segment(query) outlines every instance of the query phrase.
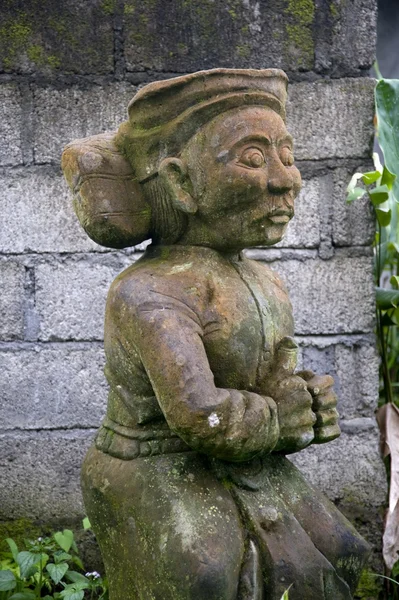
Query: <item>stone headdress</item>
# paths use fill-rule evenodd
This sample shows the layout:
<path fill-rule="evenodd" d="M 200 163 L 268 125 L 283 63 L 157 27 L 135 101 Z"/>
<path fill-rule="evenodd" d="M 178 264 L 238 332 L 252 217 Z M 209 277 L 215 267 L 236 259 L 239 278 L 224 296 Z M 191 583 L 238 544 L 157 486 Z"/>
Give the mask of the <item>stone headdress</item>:
<path fill-rule="evenodd" d="M 164 158 L 178 155 L 192 136 L 205 124 L 224 111 L 245 106 L 266 106 L 273 109 L 285 120 L 286 91 L 288 79 L 283 71 L 276 69 L 254 70 L 224 69 L 214 69 L 146 85 L 132 99 L 128 108 L 129 120 L 122 124 L 117 132 L 107 133 L 75 141 L 68 145 L 63 153 L 62 166 L 66 178 L 74 194 L 74 208 L 84 229 L 93 240 L 106 247 L 119 248 L 133 246 L 149 238 L 151 229 L 151 209 L 144 196 L 141 184 L 156 176 L 161 162 Z"/>

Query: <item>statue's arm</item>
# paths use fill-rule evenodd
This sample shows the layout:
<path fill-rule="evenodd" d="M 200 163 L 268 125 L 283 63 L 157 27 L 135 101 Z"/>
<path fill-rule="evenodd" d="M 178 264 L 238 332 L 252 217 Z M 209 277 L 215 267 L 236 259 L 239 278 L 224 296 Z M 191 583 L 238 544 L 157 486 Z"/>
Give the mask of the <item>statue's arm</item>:
<path fill-rule="evenodd" d="M 217 388 L 214 383 L 214 377 L 209 365 L 202 338 L 203 331 L 197 315 L 181 300 L 156 294 L 137 306 L 133 317 L 135 343 L 161 408 L 170 427 L 188 444 L 196 450 L 225 460 L 238 461 L 248 460 L 258 454 L 272 451 L 279 438 L 279 429 L 276 404 L 271 398 L 261 396 L 252 392 Z"/>

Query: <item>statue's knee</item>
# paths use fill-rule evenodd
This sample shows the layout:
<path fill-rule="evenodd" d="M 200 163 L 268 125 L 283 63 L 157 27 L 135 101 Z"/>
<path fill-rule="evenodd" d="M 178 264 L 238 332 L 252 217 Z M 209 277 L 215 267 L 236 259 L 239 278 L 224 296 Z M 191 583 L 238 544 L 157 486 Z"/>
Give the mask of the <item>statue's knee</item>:
<path fill-rule="evenodd" d="M 226 565 L 222 563 L 216 564 L 211 564 L 201 564 L 199 569 L 191 586 L 189 598 L 192 600 L 236 600 L 238 587 L 239 575 L 239 568 L 235 565 Z"/>

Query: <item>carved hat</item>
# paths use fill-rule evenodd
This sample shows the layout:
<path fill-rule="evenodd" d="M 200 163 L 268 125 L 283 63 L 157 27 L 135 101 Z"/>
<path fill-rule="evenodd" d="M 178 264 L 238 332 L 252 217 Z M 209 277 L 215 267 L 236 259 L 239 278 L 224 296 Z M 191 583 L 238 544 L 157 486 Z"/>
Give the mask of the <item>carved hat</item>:
<path fill-rule="evenodd" d="M 119 129 L 116 142 L 130 161 L 140 182 L 147 180 L 157 173 L 159 165 L 163 158 L 170 156 L 178 156 L 186 143 L 202 126 L 222 112 L 234 108 L 254 105 L 272 107 L 285 121 L 285 108 L 288 78 L 283 71 L 276 69 L 253 70 L 233 69 L 213 69 L 146 85 L 134 96 L 128 107 L 129 121 L 123 123 Z"/>

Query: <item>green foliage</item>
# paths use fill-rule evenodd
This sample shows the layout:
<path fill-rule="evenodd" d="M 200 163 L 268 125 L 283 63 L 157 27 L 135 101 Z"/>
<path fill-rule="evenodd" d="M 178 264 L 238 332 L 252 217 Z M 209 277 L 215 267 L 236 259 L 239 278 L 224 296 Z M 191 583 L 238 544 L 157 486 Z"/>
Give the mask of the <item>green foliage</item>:
<path fill-rule="evenodd" d="M 374 269 L 376 292 L 377 334 L 381 360 L 380 371 L 381 379 L 380 404 L 393 402 L 399 406 L 399 228 L 399 113 L 394 102 L 399 103 L 399 80 L 381 80 L 377 83 L 375 94 L 377 118 L 377 134 L 384 157 L 385 166 L 381 164 L 377 154 L 374 154 L 375 170 L 365 173 L 354 173 L 347 189 L 347 201 L 351 202 L 366 195 L 368 196 L 374 211 L 376 222 L 376 232 L 374 242 Z"/>
<path fill-rule="evenodd" d="M 86 598 L 91 599 L 108 600 L 107 582 L 96 572 L 83 574 L 84 568 L 79 557 L 72 530 L 65 529 L 55 533 L 50 537 L 40 537 L 34 540 L 25 540 L 25 549 L 20 550 L 14 540 L 10 538 L 5 539 L 9 551 L 0 552 L 0 600 L 82 600 Z M 84 529 L 91 527 L 89 521 L 84 519 Z"/>
<path fill-rule="evenodd" d="M 384 166 L 380 161 L 378 155 L 374 154 L 375 171 L 354 174 L 347 188 L 347 201 L 351 202 L 366 195 L 369 199 L 375 215 L 376 227 L 374 242 L 374 271 L 376 294 L 376 330 L 380 356 L 380 404 L 399 404 L 399 187 L 399 80 L 386 80 L 381 78 L 376 85 L 375 94 L 375 101 L 377 121 L 377 136 L 384 159 Z M 388 597 L 392 600 L 399 600 L 399 561 L 392 568 L 391 578 L 380 575 L 387 584 Z M 386 459 L 387 473 L 392 486 L 392 478 L 398 475 L 391 469 L 389 455 Z"/>

